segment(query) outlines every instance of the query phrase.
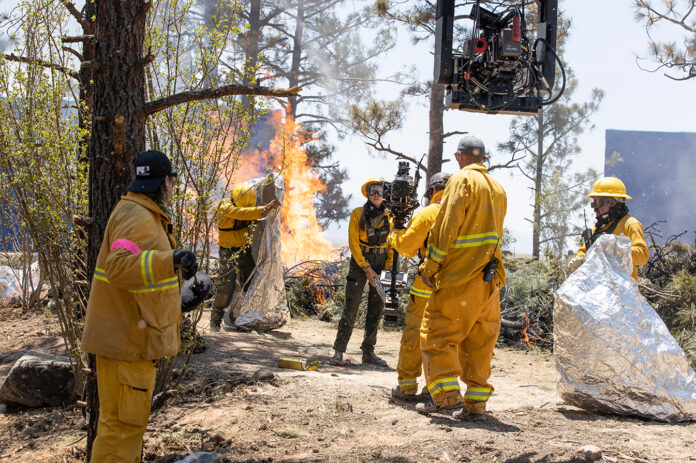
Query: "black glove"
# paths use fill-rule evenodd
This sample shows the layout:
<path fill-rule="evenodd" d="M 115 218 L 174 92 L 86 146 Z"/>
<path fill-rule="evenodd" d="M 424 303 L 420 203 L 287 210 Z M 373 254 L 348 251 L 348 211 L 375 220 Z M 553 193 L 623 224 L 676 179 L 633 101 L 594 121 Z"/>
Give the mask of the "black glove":
<path fill-rule="evenodd" d="M 195 274 L 195 279 L 192 278 L 185 281 L 181 288 L 181 304 L 182 312 L 189 312 L 193 310 L 201 304 L 207 298 L 212 286 L 212 281 L 206 273 L 201 271 Z"/>
<path fill-rule="evenodd" d="M 196 256 L 190 251 L 186 249 L 174 251 L 173 258 L 173 264 L 175 269 L 181 269 L 184 280 L 187 280 L 193 277 L 198 269 L 198 265 L 196 260 Z"/>

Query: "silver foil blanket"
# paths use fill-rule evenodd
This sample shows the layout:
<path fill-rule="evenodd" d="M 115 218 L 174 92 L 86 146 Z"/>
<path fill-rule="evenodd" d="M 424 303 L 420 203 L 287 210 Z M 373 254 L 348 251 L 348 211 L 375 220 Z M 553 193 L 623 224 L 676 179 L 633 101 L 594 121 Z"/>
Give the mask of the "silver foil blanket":
<path fill-rule="evenodd" d="M 696 420 L 696 375 L 690 366 L 684 353 L 659 316 L 639 292 L 637 284 L 632 277 L 631 242 L 626 236 L 602 235 L 589 249 L 585 261 L 563 284 L 556 293 L 554 312 L 554 350 L 557 369 L 561 377 L 557 387 L 559 395 L 568 403 L 590 411 L 635 416 L 669 422 Z"/>
<path fill-rule="evenodd" d="M 266 216 L 261 227 L 255 231 L 254 240 L 256 267 L 252 275 L 248 290 L 240 298 L 235 300 L 224 316 L 224 323 L 228 326 L 234 326 L 245 331 L 252 331 L 267 332 L 284 326 L 290 320 L 290 313 L 287 303 L 283 274 L 283 266 L 281 256 L 280 221 L 280 207 Z M 276 175 L 247 181 L 256 191 L 257 198 L 266 198 L 266 203 L 273 199 L 278 199 L 282 202 L 284 194 L 284 181 L 282 176 Z M 230 319 L 230 314 L 235 309 L 239 314 L 233 324 Z"/>

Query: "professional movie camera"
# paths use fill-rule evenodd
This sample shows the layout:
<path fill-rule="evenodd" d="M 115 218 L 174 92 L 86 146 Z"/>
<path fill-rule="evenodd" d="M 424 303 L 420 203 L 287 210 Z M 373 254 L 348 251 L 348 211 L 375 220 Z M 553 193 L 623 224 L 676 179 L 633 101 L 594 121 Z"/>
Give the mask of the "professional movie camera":
<path fill-rule="evenodd" d="M 384 187 L 384 202 L 394 218 L 394 226 L 398 229 L 403 228 L 413 212 L 419 205 L 417 194 L 417 189 L 420 178 L 420 164 L 416 169 L 415 180 L 410 175 L 410 167 L 408 161 L 399 162 L 397 173 L 393 182 L 385 182 Z"/>
<path fill-rule="evenodd" d="M 498 2 L 489 10 L 480 6 L 481 0 L 476 0 L 467 16 L 456 16 L 456 19 L 467 19 L 473 22 L 470 33 L 453 53 L 455 10 L 455 0 L 438 0 L 436 7 L 435 78 L 438 83 L 446 85 L 446 106 L 450 108 L 474 112 L 520 114 L 535 115 L 541 107 L 556 102 L 565 89 L 566 78 L 562 63 L 555 50 L 557 22 L 557 0 L 536 0 L 539 12 L 536 39 L 532 39 L 525 20 L 525 4 L 529 1 L 511 2 L 513 6 L 502 6 L 505 2 Z M 559 63 L 562 79 L 560 90 L 554 90 L 555 63 Z"/>
<path fill-rule="evenodd" d="M 419 204 L 417 190 L 420 179 L 420 161 L 416 168 L 415 178 L 410 176 L 410 167 L 408 162 L 403 161 L 398 164 L 397 172 L 393 182 L 384 182 L 384 202 L 394 218 L 394 229 L 403 229 Z M 407 274 L 398 272 L 399 260 L 399 254 L 394 252 L 392 268 L 383 271 L 378 282 L 378 292 L 385 302 L 384 319 L 385 324 L 397 324 L 399 315 L 398 298 L 398 289 L 406 286 Z M 386 285 L 390 286 L 388 290 L 383 289 Z"/>

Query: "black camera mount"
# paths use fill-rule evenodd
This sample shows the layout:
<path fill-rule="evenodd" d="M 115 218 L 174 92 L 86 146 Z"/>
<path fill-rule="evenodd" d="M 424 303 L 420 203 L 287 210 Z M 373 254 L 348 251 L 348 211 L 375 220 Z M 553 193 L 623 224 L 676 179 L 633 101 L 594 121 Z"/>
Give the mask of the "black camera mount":
<path fill-rule="evenodd" d="M 455 0 L 436 0 L 435 81 L 446 86 L 446 104 L 448 108 L 493 114 L 499 113 L 535 115 L 541 107 L 556 102 L 565 89 L 566 79 L 562 63 L 555 50 L 557 23 L 557 0 L 537 0 L 538 10 L 537 38 L 533 41 L 529 39 L 524 12 L 525 0 L 521 2 L 522 7 L 513 6 L 490 11 L 480 6 L 480 0 L 475 1 L 469 15 L 455 18 L 473 20 L 471 34 L 457 50 L 453 53 L 455 13 Z M 562 84 L 560 90 L 554 92 L 555 63 L 558 63 L 562 76 Z"/>

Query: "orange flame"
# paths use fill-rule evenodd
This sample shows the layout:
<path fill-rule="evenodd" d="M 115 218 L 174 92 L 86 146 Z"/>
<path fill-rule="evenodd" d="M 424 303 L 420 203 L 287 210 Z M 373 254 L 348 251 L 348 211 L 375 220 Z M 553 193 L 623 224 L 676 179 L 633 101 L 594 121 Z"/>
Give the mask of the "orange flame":
<path fill-rule="evenodd" d="M 243 154 L 233 176 L 235 182 L 265 175 L 271 170 L 281 174 L 285 183 L 285 191 L 281 213 L 281 259 L 287 267 L 306 260 L 336 260 L 336 249 L 325 237 L 322 228 L 317 221 L 314 200 L 315 196 L 326 188 L 319 176 L 313 170 L 302 145 L 314 139 L 312 134 L 302 129 L 301 124 L 296 123 L 292 117 L 276 109 L 267 122 L 274 129 L 275 134 L 268 151 L 248 150 Z"/>
<path fill-rule="evenodd" d="M 534 345 L 534 338 L 530 339 L 527 333 L 528 328 L 529 328 L 531 323 L 530 320 L 526 314 L 524 315 L 523 321 L 524 325 L 521 331 L 522 334 L 524 338 L 522 342 L 524 344 L 526 344 L 526 346 L 529 350 L 533 349 Z"/>

